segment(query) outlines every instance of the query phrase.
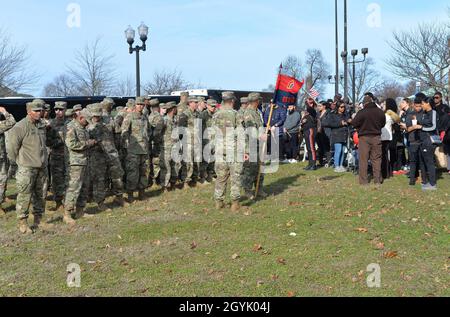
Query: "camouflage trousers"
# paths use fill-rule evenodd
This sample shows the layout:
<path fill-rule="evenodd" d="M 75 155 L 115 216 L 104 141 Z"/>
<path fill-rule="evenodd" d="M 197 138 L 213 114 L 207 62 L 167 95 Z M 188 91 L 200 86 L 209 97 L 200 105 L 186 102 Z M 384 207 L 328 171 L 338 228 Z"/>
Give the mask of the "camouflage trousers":
<path fill-rule="evenodd" d="M 215 162 L 211 162 L 209 163 L 205 161 L 203 161 L 199 166 L 199 177 L 202 179 L 206 179 L 210 181 L 214 176 L 215 178 Z"/>
<path fill-rule="evenodd" d="M 157 157 L 151 157 L 150 163 L 149 176 L 149 185 L 154 183 L 158 183 L 159 182 L 161 169 L 160 164 L 161 166 L 160 159 L 160 153 L 156 153 L 152 155 L 154 155 Z"/>
<path fill-rule="evenodd" d="M 69 181 L 66 193 L 65 202 L 65 207 L 66 211 L 71 211 L 75 210 L 75 207 L 81 208 L 85 208 L 87 203 L 89 191 L 89 171 L 88 166 L 81 166 L 71 165 L 69 175 Z"/>
<path fill-rule="evenodd" d="M 242 179 L 242 186 L 246 192 L 249 192 L 256 188 L 256 183 L 259 170 L 259 163 L 257 162 L 244 162 L 243 166 Z M 264 174 L 261 174 L 260 179 L 260 188 L 262 188 L 264 180 Z"/>
<path fill-rule="evenodd" d="M 238 201 L 241 197 L 240 193 L 241 189 L 241 182 L 242 164 L 234 162 L 233 163 L 223 162 L 216 162 L 215 169 L 217 176 L 215 188 L 215 201 L 224 201 L 226 193 L 227 187 L 227 183 L 230 182 L 231 188 L 231 197 L 232 201 Z"/>
<path fill-rule="evenodd" d="M 148 184 L 147 168 L 148 162 L 148 155 L 142 155 L 132 154 L 128 153 L 125 164 L 126 164 L 126 189 L 128 192 L 132 192 L 146 189 Z"/>
<path fill-rule="evenodd" d="M 27 219 L 29 214 L 30 204 L 33 204 L 33 215 L 40 215 L 44 214 L 45 210 L 44 187 L 45 182 L 48 178 L 48 170 L 46 165 L 44 168 L 31 168 L 19 166 L 17 171 L 16 178 L 17 183 L 16 183 L 18 194 L 16 202 L 16 211 L 18 219 Z"/>
<path fill-rule="evenodd" d="M 161 186 L 165 188 L 169 187 L 170 183 L 175 184 L 177 180 L 177 176 L 176 163 L 172 160 L 171 153 L 172 148 L 167 148 L 169 149 L 163 149 L 162 148 L 159 159 L 160 171 L 159 177 L 160 175 L 160 182 Z"/>
<path fill-rule="evenodd" d="M 90 184 L 89 188 L 92 189 L 92 198 L 95 203 L 100 203 L 104 201 L 106 197 L 107 192 L 106 184 L 107 184 L 106 180 L 107 172 L 107 162 L 106 157 L 103 153 L 93 152 L 91 155 L 89 162 L 89 176 Z"/>
<path fill-rule="evenodd" d="M 54 196 L 54 201 L 63 201 L 65 195 L 66 185 L 66 176 L 67 170 L 66 165 L 65 156 L 60 154 L 53 154 L 53 152 L 50 156 L 50 171 L 51 177 L 52 189 Z"/>
<path fill-rule="evenodd" d="M 182 165 L 181 174 L 181 178 L 185 184 L 186 183 L 196 181 L 199 175 L 199 163 L 195 162 L 194 149 L 192 145 L 190 144 L 186 144 L 188 145 L 183 145 L 185 146 L 185 150 L 182 164 L 184 165 L 184 169 Z"/>
<path fill-rule="evenodd" d="M 4 202 L 6 195 L 7 186 L 8 174 L 9 164 L 7 159 L 5 158 L 0 158 L 0 204 Z"/>
<path fill-rule="evenodd" d="M 107 170 L 106 174 L 108 178 L 108 180 L 107 184 L 111 183 L 111 189 L 113 194 L 117 196 L 122 195 L 124 190 L 124 184 L 123 182 L 124 172 L 121 161 L 119 157 L 116 157 L 107 161 Z"/>

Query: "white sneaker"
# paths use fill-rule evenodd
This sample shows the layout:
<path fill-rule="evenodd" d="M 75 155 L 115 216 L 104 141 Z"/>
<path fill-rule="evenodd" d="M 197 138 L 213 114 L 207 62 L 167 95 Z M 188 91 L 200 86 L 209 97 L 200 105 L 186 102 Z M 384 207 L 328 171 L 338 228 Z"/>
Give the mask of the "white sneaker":
<path fill-rule="evenodd" d="M 295 159 L 291 159 L 290 162 L 292 164 L 296 164 L 299 162 Z"/>

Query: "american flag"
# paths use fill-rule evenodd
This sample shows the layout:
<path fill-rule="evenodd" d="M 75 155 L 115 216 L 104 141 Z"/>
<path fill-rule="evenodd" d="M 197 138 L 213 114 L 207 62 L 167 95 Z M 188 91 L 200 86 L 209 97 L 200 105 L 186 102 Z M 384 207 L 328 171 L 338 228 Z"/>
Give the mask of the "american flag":
<path fill-rule="evenodd" d="M 311 88 L 309 92 L 309 95 L 314 99 L 315 99 L 321 94 L 318 91 L 313 88 Z"/>

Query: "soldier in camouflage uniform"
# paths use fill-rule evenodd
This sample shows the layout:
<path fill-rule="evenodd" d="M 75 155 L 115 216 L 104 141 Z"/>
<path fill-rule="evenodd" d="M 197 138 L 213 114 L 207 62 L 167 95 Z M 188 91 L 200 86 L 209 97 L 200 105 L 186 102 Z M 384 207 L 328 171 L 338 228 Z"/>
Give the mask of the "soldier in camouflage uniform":
<path fill-rule="evenodd" d="M 83 109 L 68 126 L 65 142 L 69 152 L 70 172 L 69 181 L 65 199 L 65 211 L 63 220 L 67 224 L 75 224 L 73 217 L 74 211 L 76 220 L 84 215 L 84 209 L 87 203 L 88 198 L 89 180 L 89 161 L 90 149 L 96 145 L 97 141 L 90 139 L 88 130 L 86 128 L 88 124 L 87 118 L 90 118 L 89 110 Z"/>
<path fill-rule="evenodd" d="M 212 139 L 213 133 L 212 134 L 213 126 L 213 117 L 216 111 L 217 101 L 212 99 L 209 99 L 206 104 L 207 109 L 201 112 L 202 125 L 203 129 L 203 150 L 209 145 L 211 149 L 210 154 L 212 155 L 214 152 L 214 140 Z M 210 184 L 215 176 L 214 160 L 213 157 L 209 157 L 204 157 L 202 162 L 200 165 L 200 183 L 205 183 Z"/>
<path fill-rule="evenodd" d="M 7 112 L 5 108 L 0 107 L 0 116 L 2 117 L 0 121 L 0 215 L 5 213 L 1 205 L 2 205 L 6 197 L 6 193 L 8 176 L 9 165 L 7 156 L 5 138 L 5 132 L 9 131 L 16 123 L 16 122 L 13 116 Z"/>
<path fill-rule="evenodd" d="M 183 174 L 181 177 L 184 183 L 184 189 L 188 189 L 190 187 L 195 187 L 199 171 L 198 170 L 198 164 L 196 164 L 199 160 L 196 156 L 195 147 L 202 144 L 200 139 L 201 131 L 198 131 L 202 120 L 198 118 L 197 105 L 198 107 L 198 99 L 194 97 L 189 97 L 188 102 L 188 109 L 186 110 L 178 116 L 178 125 L 183 136 L 182 142 L 183 146 L 183 162 L 186 168 L 181 170 Z"/>
<path fill-rule="evenodd" d="M 228 181 L 231 185 L 232 212 L 237 212 L 240 208 L 240 196 L 241 184 L 240 177 L 242 170 L 242 165 L 236 155 L 237 145 L 237 136 L 236 129 L 238 129 L 237 113 L 234 109 L 236 98 L 233 92 L 223 92 L 222 97 L 223 102 L 221 108 L 213 115 L 213 126 L 216 130 L 215 137 L 215 150 L 216 157 L 215 168 L 217 175 L 215 190 L 216 209 L 221 209 L 225 206 L 224 202 Z M 232 154 L 232 158 L 227 156 Z"/>
<path fill-rule="evenodd" d="M 56 115 L 56 117 L 50 121 L 50 129 L 48 132 L 48 142 L 50 146 L 50 171 L 52 183 L 52 189 L 54 198 L 56 205 L 55 210 L 58 210 L 63 207 L 63 203 L 66 187 L 66 181 L 68 170 L 68 162 L 67 158 L 68 152 L 65 143 L 65 138 L 67 130 L 65 113 L 67 106 L 67 102 L 56 102 L 54 107 Z"/>
<path fill-rule="evenodd" d="M 175 102 L 169 102 L 163 106 L 163 109 L 167 111 L 164 120 L 162 132 L 162 139 L 160 155 L 160 182 L 165 192 L 171 191 L 174 187 L 176 183 L 177 179 L 177 172 L 175 168 L 175 162 L 173 159 L 172 153 L 175 148 L 175 146 L 179 141 L 179 134 L 177 130 L 177 126 L 176 117 L 177 108 Z"/>
<path fill-rule="evenodd" d="M 149 151 L 150 155 L 150 163 L 149 184 L 150 188 L 154 183 L 159 184 L 160 164 L 160 158 L 162 138 L 162 131 L 164 123 L 164 119 L 160 113 L 160 104 L 158 99 L 151 99 L 150 102 L 151 112 L 148 118 L 149 124 L 149 143 L 150 147 Z"/>
<path fill-rule="evenodd" d="M 248 97 L 244 97 L 240 99 L 241 105 L 240 109 L 238 111 L 238 119 L 241 123 L 243 126 L 243 122 L 244 114 L 245 111 L 248 107 Z"/>
<path fill-rule="evenodd" d="M 258 109 L 258 108 L 262 101 L 262 96 L 258 93 L 251 93 L 248 98 L 249 104 L 243 115 L 243 124 L 246 131 L 246 158 L 244 162 L 243 175 L 243 179 L 242 181 L 246 197 L 252 200 L 256 198 L 253 191 L 254 187 L 256 184 L 260 163 L 260 142 L 264 142 L 268 140 L 266 135 L 260 135 L 260 129 L 264 127 L 262 116 Z M 264 175 L 261 172 L 260 181 L 260 185 L 258 195 L 263 198 L 267 197 L 267 195 L 263 190 Z M 257 153 L 250 153 L 250 144 L 257 144 Z M 252 155 L 255 159 L 250 159 Z"/>
<path fill-rule="evenodd" d="M 121 129 L 124 119 L 127 114 L 126 109 L 123 107 L 119 107 L 115 110 L 117 111 L 115 118 L 114 116 L 114 134 L 115 146 L 117 150 L 119 155 L 119 159 L 121 163 L 122 170 L 124 171 L 124 177 L 125 175 L 125 161 L 126 153 L 122 147 L 121 140 Z"/>
<path fill-rule="evenodd" d="M 187 110 L 188 106 L 188 104 L 189 92 L 182 92 L 180 95 L 180 102 L 177 106 L 177 116 L 176 121 L 179 122 L 179 118 L 182 113 Z M 184 183 L 184 177 L 186 177 L 186 165 L 182 160 L 181 162 L 177 162 L 176 165 L 177 174 L 179 178 L 180 182 Z"/>
<path fill-rule="evenodd" d="M 34 229 L 37 229 L 45 211 L 44 188 L 44 184 L 48 176 L 47 173 L 48 155 L 46 145 L 46 126 L 42 123 L 41 114 L 45 103 L 40 100 L 35 100 L 27 104 L 27 116 L 13 127 L 9 136 L 7 150 L 9 160 L 17 163 L 18 169 L 16 178 L 18 194 L 16 204 L 16 210 L 19 221 L 19 229 L 21 233 L 26 234 L 33 233 L 33 229 L 28 226 L 27 220 L 31 203 L 33 205 L 34 225 Z"/>
<path fill-rule="evenodd" d="M 41 118 L 42 124 L 44 124 L 47 129 L 47 132 L 50 128 L 50 114 L 51 106 L 45 102 L 43 110 L 41 114 Z M 48 172 L 47 174 L 48 176 L 44 184 L 44 199 L 47 199 L 49 187 L 50 189 L 52 182 L 51 178 L 49 162 L 47 164 Z M 51 148 L 47 145 L 47 152 L 50 158 L 51 151 Z"/>
<path fill-rule="evenodd" d="M 132 203 L 134 199 L 133 195 L 135 191 L 139 191 L 139 200 L 143 200 L 148 183 L 147 169 L 148 163 L 149 135 L 148 120 L 142 113 L 145 101 L 143 97 L 138 97 L 136 100 L 135 110 L 127 115 L 122 125 L 122 141 L 123 147 L 127 152 L 125 163 L 126 165 L 126 188 L 128 196 L 128 202 Z"/>

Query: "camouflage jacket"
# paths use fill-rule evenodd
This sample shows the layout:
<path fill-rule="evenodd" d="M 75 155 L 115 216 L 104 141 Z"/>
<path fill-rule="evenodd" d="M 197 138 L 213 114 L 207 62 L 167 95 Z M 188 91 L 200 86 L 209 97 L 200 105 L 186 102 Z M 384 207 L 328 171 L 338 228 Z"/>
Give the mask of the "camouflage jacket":
<path fill-rule="evenodd" d="M 6 112 L 4 115 L 5 119 L 6 120 L 0 121 L 0 159 L 3 160 L 7 158 L 7 154 L 5 140 L 5 132 L 6 132 L 13 128 L 16 123 L 15 118 L 10 114 Z"/>
<path fill-rule="evenodd" d="M 237 135 L 235 129 L 239 127 L 237 120 L 237 113 L 234 109 L 222 107 L 214 115 L 212 121 L 212 125 L 215 131 L 213 138 L 216 155 L 223 155 L 223 157 L 227 157 L 227 153 L 232 153 L 236 154 L 237 142 Z"/>
<path fill-rule="evenodd" d="M 90 139 L 89 135 L 89 131 L 84 127 L 76 120 L 72 120 L 70 124 L 67 127 L 67 133 L 65 142 L 69 152 L 69 161 L 71 166 L 84 166 L 88 165 L 88 161 L 90 152 L 90 146 L 88 142 Z"/>
<path fill-rule="evenodd" d="M 163 117 L 160 113 L 156 112 L 152 112 L 148 118 L 150 131 L 150 153 L 151 153 L 153 157 L 158 157 L 161 149 L 162 137 L 162 131 L 164 127 L 164 121 Z"/>
<path fill-rule="evenodd" d="M 56 118 L 50 121 L 50 129 L 47 135 L 47 143 L 52 151 L 51 155 L 64 155 L 66 150 L 65 144 L 65 140 L 67 132 L 67 121 L 64 119 L 58 119 Z"/>
<path fill-rule="evenodd" d="M 143 115 L 138 113 L 129 113 L 125 118 L 123 122 L 121 130 L 122 142 L 122 146 L 128 153 L 136 155 L 148 155 L 149 147 L 149 126 L 147 118 Z"/>
<path fill-rule="evenodd" d="M 33 168 L 46 168 L 48 163 L 48 154 L 46 146 L 46 126 L 41 122 L 33 123 L 29 117 L 27 116 L 14 126 L 9 133 L 8 138 L 7 151 L 9 160 L 12 162 L 16 162 L 18 166 Z"/>
<path fill-rule="evenodd" d="M 245 152 L 249 154 L 249 148 L 252 141 L 257 143 L 254 144 L 259 144 L 260 129 L 264 127 L 264 123 L 261 115 L 259 110 L 255 110 L 248 107 L 244 112 L 243 117 L 243 126 L 246 130 L 245 147 Z"/>
<path fill-rule="evenodd" d="M 164 122 L 162 132 L 162 139 L 161 137 L 162 142 L 161 147 L 165 150 L 171 149 L 175 143 L 176 144 L 179 140 L 179 135 L 177 131 L 176 131 L 178 126 L 176 121 L 175 118 L 171 118 L 168 116 L 163 117 Z"/>

